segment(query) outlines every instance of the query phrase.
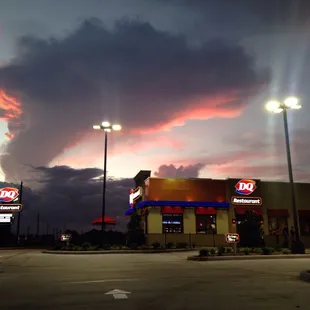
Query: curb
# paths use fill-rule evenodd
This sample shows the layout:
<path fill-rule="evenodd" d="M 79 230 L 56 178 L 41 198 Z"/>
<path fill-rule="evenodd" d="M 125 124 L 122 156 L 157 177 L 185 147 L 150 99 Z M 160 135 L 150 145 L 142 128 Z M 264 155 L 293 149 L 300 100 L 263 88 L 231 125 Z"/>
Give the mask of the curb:
<path fill-rule="evenodd" d="M 295 259 L 306 258 L 310 258 L 310 254 L 288 254 L 284 255 L 263 255 L 243 256 L 219 256 L 215 257 L 209 256 L 204 257 L 196 256 L 191 256 L 187 257 L 187 260 L 194 261 L 220 261 L 241 260 L 255 260 L 286 259 Z M 309 283 L 310 281 L 310 270 L 309 272 Z"/>
<path fill-rule="evenodd" d="M 89 254 L 93 255 L 97 254 L 148 254 L 165 253 L 186 252 L 192 251 L 195 249 L 173 249 L 169 250 L 116 250 L 96 251 L 55 251 L 45 250 L 41 253 L 48 254 L 69 255 L 85 255 Z"/>
<path fill-rule="evenodd" d="M 310 282 L 310 270 L 306 270 L 308 271 L 302 271 L 300 274 L 300 280 L 307 282 Z"/>

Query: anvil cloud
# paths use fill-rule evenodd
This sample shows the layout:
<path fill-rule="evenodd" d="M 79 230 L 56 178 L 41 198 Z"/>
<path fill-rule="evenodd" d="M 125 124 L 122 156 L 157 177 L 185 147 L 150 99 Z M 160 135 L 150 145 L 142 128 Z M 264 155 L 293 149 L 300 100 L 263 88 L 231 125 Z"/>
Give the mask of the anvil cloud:
<path fill-rule="evenodd" d="M 119 140 L 121 144 L 131 135 L 147 133 L 182 125 L 188 120 L 239 116 L 247 105 L 247 99 L 269 80 L 267 75 L 256 71 L 254 60 L 246 54 L 243 48 L 235 44 L 229 44 L 219 40 L 211 40 L 194 49 L 189 47 L 185 38 L 157 30 L 148 23 L 124 20 L 117 22 L 112 30 L 106 29 L 98 19 L 91 19 L 85 21 L 74 31 L 61 38 L 39 39 L 31 36 L 23 37 L 19 40 L 15 57 L 11 62 L 0 68 L 0 89 L 20 100 L 23 113 L 18 120 L 21 124 L 19 132 L 7 145 L 7 154 L 2 156 L 2 164 L 15 175 L 21 177 L 22 165 L 46 166 L 66 149 L 79 142 L 90 130 L 92 124 L 106 118 L 112 121 L 121 122 L 124 128 L 124 134 Z"/>

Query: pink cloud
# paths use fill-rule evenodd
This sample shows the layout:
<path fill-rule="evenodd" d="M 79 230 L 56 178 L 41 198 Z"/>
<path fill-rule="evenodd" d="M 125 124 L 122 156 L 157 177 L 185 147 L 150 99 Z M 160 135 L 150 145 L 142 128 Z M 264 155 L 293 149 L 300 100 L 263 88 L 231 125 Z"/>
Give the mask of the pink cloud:
<path fill-rule="evenodd" d="M 156 157 L 155 153 L 158 151 L 170 152 L 174 153 L 183 148 L 185 144 L 184 142 L 166 134 L 151 134 L 140 136 L 127 136 L 123 134 L 114 133 L 108 135 L 108 155 L 110 159 L 116 156 L 123 156 L 125 163 L 128 155 L 132 155 L 146 153 L 150 152 L 148 159 Z M 71 148 L 67 148 L 63 153 L 54 159 L 51 163 L 53 165 L 67 165 L 77 167 L 93 166 L 100 162 L 103 155 L 104 145 L 104 132 L 100 132 L 94 135 L 90 134 L 86 135 L 84 140 L 79 144 L 73 144 Z"/>
<path fill-rule="evenodd" d="M 181 178 L 193 178 L 198 177 L 199 173 L 199 171 L 206 165 L 202 164 L 199 163 L 197 164 L 185 166 L 181 165 L 182 166 L 176 166 L 172 164 L 168 165 L 161 165 L 158 169 L 154 174 L 157 177 Z"/>
<path fill-rule="evenodd" d="M 271 179 L 288 181 L 288 168 L 287 164 L 278 164 L 274 165 L 266 163 L 265 165 L 250 166 L 234 165 L 231 164 L 211 167 L 207 167 L 210 174 L 217 176 L 217 178 L 235 177 L 236 178 L 248 178 Z M 294 177 L 295 181 L 310 181 L 310 170 L 306 171 L 295 167 L 294 172 Z"/>
<path fill-rule="evenodd" d="M 183 110 L 176 111 L 170 114 L 170 119 L 164 122 L 160 122 L 156 125 L 150 128 L 144 129 L 135 129 L 134 132 L 144 133 L 150 133 L 165 130 L 169 130 L 174 127 L 184 126 L 187 121 L 194 120 L 207 120 L 213 118 L 232 118 L 240 116 L 244 110 L 247 106 L 244 101 L 244 99 L 240 93 L 231 91 L 220 95 L 204 97 L 189 101 L 185 104 L 186 108 L 181 109 Z M 236 102 L 240 102 L 240 105 L 236 104 Z"/>
<path fill-rule="evenodd" d="M 269 137 L 272 139 L 266 139 L 266 135 L 258 132 L 250 132 L 238 137 L 238 141 L 233 137 L 229 137 L 223 138 L 223 142 L 226 146 L 225 151 L 220 153 L 214 152 L 210 154 L 202 155 L 192 158 L 170 158 L 165 161 L 161 158 L 162 162 L 169 162 L 176 166 L 194 166 L 198 163 L 202 164 L 203 168 L 197 171 L 200 177 L 222 178 L 233 177 L 238 177 L 261 178 L 287 180 L 288 176 L 288 172 L 284 138 L 283 134 L 276 133 Z M 296 179 L 301 181 L 310 180 L 310 169 L 309 165 L 310 149 L 304 146 L 310 144 L 310 135 L 308 130 L 299 130 L 291 133 L 291 147 L 293 171 Z M 230 147 L 234 150 L 229 151 Z"/>

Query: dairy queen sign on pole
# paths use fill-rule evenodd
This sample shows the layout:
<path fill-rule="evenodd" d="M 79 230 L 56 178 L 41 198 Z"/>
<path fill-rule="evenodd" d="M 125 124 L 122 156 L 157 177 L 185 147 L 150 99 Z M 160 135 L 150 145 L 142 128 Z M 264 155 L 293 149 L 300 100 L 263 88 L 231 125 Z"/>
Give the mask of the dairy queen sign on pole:
<path fill-rule="evenodd" d="M 0 189 L 0 214 L 2 215 L 0 219 L 0 222 L 5 223 L 12 223 L 13 218 L 15 213 L 18 213 L 17 224 L 17 233 L 16 231 L 17 243 L 19 239 L 20 222 L 20 218 L 21 212 L 23 208 L 22 202 L 22 198 L 23 182 L 21 182 L 20 189 L 13 187 L 5 187 Z M 9 221 L 7 220 L 10 219 Z"/>

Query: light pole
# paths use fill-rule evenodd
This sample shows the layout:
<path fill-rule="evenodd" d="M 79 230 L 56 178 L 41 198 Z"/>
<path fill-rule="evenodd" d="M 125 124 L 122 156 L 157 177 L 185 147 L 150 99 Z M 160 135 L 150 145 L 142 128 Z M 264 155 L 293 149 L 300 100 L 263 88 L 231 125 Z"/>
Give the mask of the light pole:
<path fill-rule="evenodd" d="M 282 102 L 274 100 L 267 102 L 266 108 L 269 112 L 276 113 L 283 113 L 284 131 L 285 134 L 286 150 L 288 169 L 290 187 L 291 195 L 291 202 L 293 211 L 293 215 L 295 235 L 295 247 L 292 243 L 292 253 L 298 254 L 296 253 L 304 254 L 305 250 L 304 246 L 300 239 L 299 228 L 299 222 L 296 201 L 295 189 L 292 168 L 291 155 L 289 134 L 287 116 L 287 110 L 294 109 L 292 110 L 297 110 L 302 107 L 299 103 L 298 99 L 294 97 L 288 97 Z"/>
<path fill-rule="evenodd" d="M 112 131 L 112 130 L 116 131 L 120 131 L 122 127 L 120 126 L 122 125 L 113 124 L 113 125 L 106 121 L 99 125 L 93 125 L 93 129 L 98 130 L 102 130 L 105 132 L 104 153 L 104 162 L 103 183 L 103 187 L 102 208 L 102 216 L 101 237 L 101 247 L 103 247 L 104 243 L 104 236 L 105 224 L 104 220 L 105 214 L 106 194 L 106 177 L 107 163 L 107 159 L 108 133 Z"/>

